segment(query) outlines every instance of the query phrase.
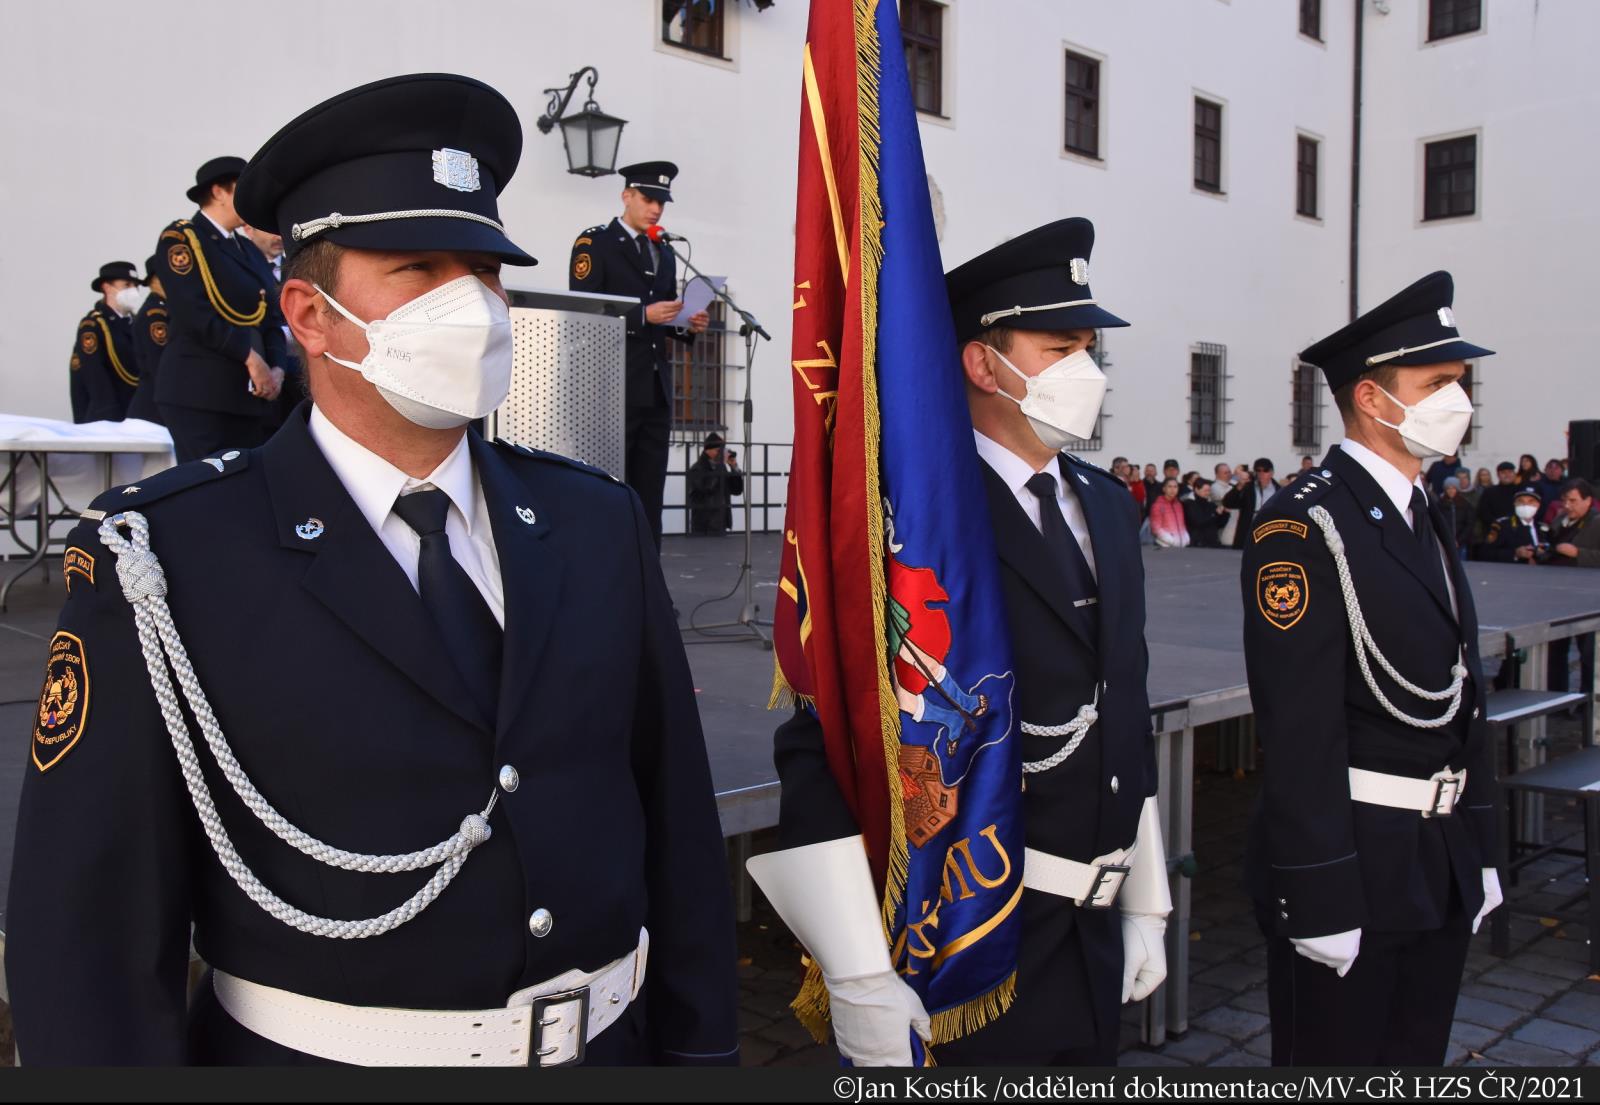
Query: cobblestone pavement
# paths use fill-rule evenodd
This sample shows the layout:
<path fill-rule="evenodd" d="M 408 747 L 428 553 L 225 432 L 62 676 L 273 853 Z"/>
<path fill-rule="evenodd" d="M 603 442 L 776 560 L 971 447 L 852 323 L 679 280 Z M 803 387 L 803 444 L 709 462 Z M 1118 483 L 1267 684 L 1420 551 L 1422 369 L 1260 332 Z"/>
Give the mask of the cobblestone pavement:
<path fill-rule="evenodd" d="M 1265 949 L 1242 886 L 1242 864 L 1249 813 L 1256 791 L 1256 779 L 1209 772 L 1197 763 L 1195 850 L 1199 869 L 1192 888 L 1190 1030 L 1154 1049 L 1139 1044 L 1138 1011 L 1125 1008 L 1121 1062 L 1125 1066 L 1266 1066 L 1269 1060 Z M 1503 959 L 1490 955 L 1488 921 L 1471 944 L 1447 1058 L 1448 1065 L 1600 1066 L 1600 978 L 1587 972 L 1589 926 L 1518 914 L 1510 921 L 1511 953 Z M 752 920 L 740 927 L 741 1024 L 745 1065 L 803 1066 L 836 1064 L 833 1048 L 815 1044 L 787 1009 L 800 979 L 798 947 L 756 891 Z M 1559 856 L 1525 868 L 1511 898 L 1518 907 L 1549 908 L 1585 887 L 1581 861 Z M 1547 821 L 1553 838 L 1581 847 L 1581 812 L 1548 798 Z M 1576 742 L 1576 724 L 1552 720 L 1553 755 Z M 1196 742 L 1203 759 L 1207 742 L 1203 736 Z"/>

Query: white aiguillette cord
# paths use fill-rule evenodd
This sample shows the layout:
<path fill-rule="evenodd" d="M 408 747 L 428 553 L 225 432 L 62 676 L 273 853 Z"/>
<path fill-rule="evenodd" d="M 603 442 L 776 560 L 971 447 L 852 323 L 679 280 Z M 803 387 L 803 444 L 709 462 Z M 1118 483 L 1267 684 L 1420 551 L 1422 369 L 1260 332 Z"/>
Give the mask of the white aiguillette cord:
<path fill-rule="evenodd" d="M 402 855 L 371 855 L 346 851 L 317 840 L 290 823 L 257 790 L 234 755 L 201 688 L 167 606 L 165 574 L 150 545 L 148 521 L 141 513 L 129 511 L 103 519 L 98 536 L 115 555 L 118 580 L 134 611 L 137 632 L 150 679 L 195 809 L 218 859 L 243 892 L 276 919 L 304 933 L 338 939 L 357 939 L 384 934 L 419 915 L 454 880 L 472 849 L 490 839 L 488 819 L 499 794 L 493 790 L 484 811 L 466 816 L 455 834 L 430 848 Z M 308 914 L 283 901 L 260 882 L 238 854 L 218 814 L 200 766 L 198 756 L 165 664 L 169 661 L 216 760 L 238 797 L 276 836 L 309 857 L 333 868 L 370 873 L 395 873 L 442 865 L 408 901 L 380 916 L 362 920 L 336 920 Z"/>
<path fill-rule="evenodd" d="M 1399 673 L 1379 649 L 1366 624 L 1352 580 L 1342 539 L 1328 511 L 1321 506 L 1311 507 L 1308 515 L 1321 529 L 1335 562 L 1352 635 L 1355 654 L 1363 677 L 1373 695 L 1389 714 L 1403 723 L 1422 729 L 1440 728 L 1452 720 L 1460 708 L 1467 671 L 1465 665 L 1459 662 L 1451 666 L 1452 683 L 1442 691 L 1428 691 L 1416 686 Z M 1398 709 L 1382 692 L 1371 670 L 1368 659 L 1369 653 L 1400 687 L 1423 700 L 1438 702 L 1449 700 L 1449 707 L 1442 716 L 1432 719 L 1416 718 Z"/>

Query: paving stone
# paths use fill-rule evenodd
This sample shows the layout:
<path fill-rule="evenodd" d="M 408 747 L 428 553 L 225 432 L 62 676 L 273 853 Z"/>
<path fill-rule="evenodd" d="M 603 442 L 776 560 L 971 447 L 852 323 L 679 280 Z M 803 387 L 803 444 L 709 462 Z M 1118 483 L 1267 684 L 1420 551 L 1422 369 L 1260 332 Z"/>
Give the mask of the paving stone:
<path fill-rule="evenodd" d="M 1573 992 L 1562 996 L 1541 1012 L 1542 1016 L 1584 1027 L 1600 1027 L 1600 995 L 1586 994 Z"/>
<path fill-rule="evenodd" d="M 836 1052 L 830 1047 L 814 1046 L 784 1055 L 766 1064 L 773 1067 L 839 1068 L 839 1060 Z"/>
<path fill-rule="evenodd" d="M 1270 1060 L 1271 1056 L 1271 1031 L 1256 1036 L 1245 1044 L 1243 1050 L 1250 1054 Z"/>
<path fill-rule="evenodd" d="M 1267 949 L 1263 944 L 1247 949 L 1242 956 L 1243 961 L 1251 964 L 1265 966 L 1267 959 Z"/>
<path fill-rule="evenodd" d="M 1464 984 L 1460 991 L 1461 995 L 1476 998 L 1530 1012 L 1538 1009 L 1548 999 L 1542 995 L 1520 990 L 1512 990 L 1476 982 Z"/>
<path fill-rule="evenodd" d="M 1577 961 L 1587 967 L 1589 956 L 1589 948 L 1583 940 L 1563 936 L 1558 929 L 1546 939 L 1535 944 L 1538 954 L 1552 957 Z"/>
<path fill-rule="evenodd" d="M 1262 987 L 1246 991 L 1234 997 L 1231 1004 L 1237 1007 L 1265 1015 L 1269 1014 L 1269 997 L 1266 987 Z"/>
<path fill-rule="evenodd" d="M 1543 1067 L 1574 1066 L 1577 1061 L 1574 1057 L 1555 1050 L 1516 1040 L 1503 1040 L 1484 1053 L 1490 1061 L 1518 1066 Z"/>
<path fill-rule="evenodd" d="M 1269 1025 L 1268 1018 L 1262 1014 L 1229 1006 L 1221 1006 L 1191 1019 L 1191 1024 L 1207 1031 L 1218 1034 L 1236 1042 L 1242 1042 L 1266 1030 Z"/>
<path fill-rule="evenodd" d="M 1500 1030 L 1508 1029 L 1526 1016 L 1523 1011 L 1507 1006 L 1477 998 L 1463 996 L 1458 999 L 1455 1011 L 1455 1019 L 1465 1021 Z"/>
<path fill-rule="evenodd" d="M 1189 1011 L 1191 1016 L 1209 1010 L 1226 1002 L 1231 998 L 1233 990 L 1197 982 L 1190 982 Z"/>
<path fill-rule="evenodd" d="M 1584 979 L 1589 974 L 1588 963 L 1532 952 L 1514 956 L 1511 963 L 1517 969 L 1557 978 L 1566 982 L 1575 982 Z M 1542 941 L 1538 946 L 1541 950 L 1548 945 L 1550 941 Z"/>
<path fill-rule="evenodd" d="M 1191 1065 L 1180 1058 L 1166 1054 L 1154 1052 L 1140 1048 L 1135 1048 L 1122 1053 L 1118 1058 L 1118 1065 L 1132 1067 L 1185 1067 Z"/>
<path fill-rule="evenodd" d="M 1237 992 L 1256 986 L 1266 981 L 1266 967 L 1239 962 L 1231 962 L 1212 967 L 1194 975 L 1195 982 L 1222 987 L 1223 989 Z"/>
<path fill-rule="evenodd" d="M 1565 992 L 1569 987 L 1569 982 L 1543 974 L 1539 974 L 1513 967 L 1502 967 L 1486 972 L 1478 979 L 1480 983 L 1525 991 L 1549 997 Z"/>
<path fill-rule="evenodd" d="M 1235 945 L 1202 938 L 1189 943 L 1189 955 L 1192 963 L 1203 965 L 1210 965 L 1237 957 L 1241 954 L 1241 948 Z"/>
<path fill-rule="evenodd" d="M 1541 1017 L 1530 1021 L 1512 1033 L 1515 1040 L 1536 1045 L 1576 1056 L 1586 1053 L 1600 1044 L 1600 1031 L 1576 1026 Z"/>
<path fill-rule="evenodd" d="M 1228 1039 L 1212 1033 L 1191 1028 L 1182 1039 L 1170 1041 L 1161 1047 L 1161 1053 L 1191 1064 L 1202 1065 L 1226 1051 L 1232 1046 Z"/>
<path fill-rule="evenodd" d="M 756 1036 L 767 1040 L 784 1049 L 793 1050 L 819 1046 L 807 1029 L 791 1016 L 774 1022 L 756 1032 Z"/>
<path fill-rule="evenodd" d="M 1242 1050 L 1235 1050 L 1227 1053 L 1211 1061 L 1207 1066 L 1216 1067 L 1265 1067 L 1270 1066 L 1270 1062 L 1266 1057 L 1258 1056 Z"/>
<path fill-rule="evenodd" d="M 774 1019 L 753 1011 L 742 1006 L 738 1012 L 738 1028 L 741 1033 L 752 1032 L 766 1027 L 773 1023 Z"/>
<path fill-rule="evenodd" d="M 781 1050 L 777 1044 L 758 1036 L 746 1034 L 740 1038 L 740 1065 L 746 1067 L 756 1067 L 766 1065 L 779 1055 Z"/>
<path fill-rule="evenodd" d="M 1453 1023 L 1450 1033 L 1450 1040 L 1477 1051 L 1482 1051 L 1502 1037 L 1503 1033 L 1499 1030 L 1457 1020 Z"/>
<path fill-rule="evenodd" d="M 1467 1048 L 1451 1040 L 1448 1046 L 1443 1066 L 1450 1067 L 1459 1065 L 1470 1057 Z"/>

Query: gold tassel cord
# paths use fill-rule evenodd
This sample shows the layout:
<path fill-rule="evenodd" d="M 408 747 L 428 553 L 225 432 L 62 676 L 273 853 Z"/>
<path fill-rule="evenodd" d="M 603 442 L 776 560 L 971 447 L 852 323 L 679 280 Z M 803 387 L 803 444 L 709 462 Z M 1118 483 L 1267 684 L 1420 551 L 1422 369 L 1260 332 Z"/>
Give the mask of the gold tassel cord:
<path fill-rule="evenodd" d="M 247 315 L 235 309 L 225 301 L 215 281 L 198 238 L 191 228 L 185 227 L 183 232 L 199 270 L 208 299 L 221 317 L 232 325 L 242 327 L 255 327 L 264 320 L 266 313 L 266 291 L 262 290 L 260 299 L 254 311 Z"/>
<path fill-rule="evenodd" d="M 138 375 L 129 371 L 122 363 L 116 352 L 115 344 L 105 320 L 97 317 L 96 322 L 102 334 L 107 355 L 114 372 L 119 379 L 127 385 L 136 387 L 139 381 Z"/>

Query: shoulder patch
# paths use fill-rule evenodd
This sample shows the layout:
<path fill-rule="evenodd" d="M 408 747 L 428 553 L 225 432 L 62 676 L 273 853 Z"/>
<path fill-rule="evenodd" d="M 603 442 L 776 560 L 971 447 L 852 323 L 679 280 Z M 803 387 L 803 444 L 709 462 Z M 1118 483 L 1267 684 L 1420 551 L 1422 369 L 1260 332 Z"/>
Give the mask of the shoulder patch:
<path fill-rule="evenodd" d="M 586 245 L 591 245 L 594 239 L 586 234 L 577 238 L 574 243 L 574 248 Z"/>
<path fill-rule="evenodd" d="M 581 281 L 587 278 L 592 270 L 592 260 L 588 252 L 580 252 L 574 257 L 572 270 L 574 278 Z"/>
<path fill-rule="evenodd" d="M 41 773 L 49 771 L 77 744 L 86 728 L 90 704 L 90 679 L 83 642 L 75 634 L 59 629 L 49 643 L 45 677 L 34 727 L 31 753 L 33 762 Z"/>
<path fill-rule="evenodd" d="M 1253 541 L 1258 542 L 1266 537 L 1280 533 L 1285 533 L 1303 539 L 1308 536 L 1308 526 L 1304 523 L 1286 519 L 1274 519 L 1254 528 L 1252 535 Z"/>
<path fill-rule="evenodd" d="M 92 356 L 99 350 L 99 339 L 93 329 L 85 329 L 80 334 L 80 345 L 83 355 Z"/>
<path fill-rule="evenodd" d="M 72 587 L 72 578 L 74 574 L 86 579 L 91 586 L 95 585 L 95 557 L 78 545 L 66 548 L 63 559 L 63 573 L 65 586 L 70 595 Z"/>
<path fill-rule="evenodd" d="M 70 369 L 73 371 L 78 371 L 81 367 L 81 362 L 75 351 L 70 360 Z"/>
<path fill-rule="evenodd" d="M 1309 605 L 1309 585 L 1306 571 L 1302 565 L 1284 560 L 1263 564 L 1257 573 L 1256 596 L 1259 611 L 1268 623 L 1281 630 L 1288 630 L 1301 620 Z"/>
<path fill-rule="evenodd" d="M 535 449 L 522 445 L 512 443 L 502 438 L 496 438 L 493 444 L 518 454 L 542 461 L 561 464 L 570 468 L 616 483 L 622 482 L 605 470 L 576 459 L 552 452 Z"/>
<path fill-rule="evenodd" d="M 153 310 L 148 317 L 148 325 L 147 330 L 149 338 L 155 344 L 163 346 L 168 342 L 168 325 L 165 311 L 159 311 L 160 317 L 154 317 L 159 313 Z"/>
<path fill-rule="evenodd" d="M 109 489 L 94 500 L 91 509 L 83 514 L 86 519 L 98 522 L 107 515 L 128 509 L 136 509 L 213 480 L 246 471 L 249 461 L 248 453 L 234 448 L 215 456 L 175 466 L 158 473 L 139 483 Z"/>
<path fill-rule="evenodd" d="M 166 262 L 170 271 L 179 276 L 187 275 L 192 269 L 194 262 L 193 253 L 187 241 L 180 240 L 168 246 L 166 253 Z"/>

